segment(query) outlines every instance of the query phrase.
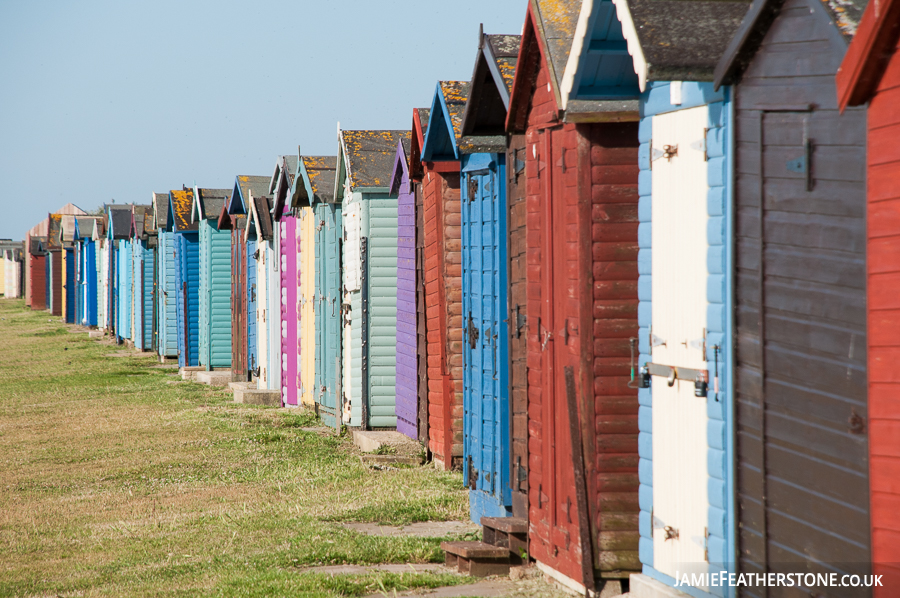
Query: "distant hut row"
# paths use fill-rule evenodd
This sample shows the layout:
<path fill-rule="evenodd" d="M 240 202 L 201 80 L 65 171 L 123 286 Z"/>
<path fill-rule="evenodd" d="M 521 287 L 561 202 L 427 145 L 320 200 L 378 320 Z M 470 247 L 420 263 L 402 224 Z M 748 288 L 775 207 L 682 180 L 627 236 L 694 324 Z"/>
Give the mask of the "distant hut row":
<path fill-rule="evenodd" d="M 279 155 L 272 176 L 237 176 L 231 189 L 184 188 L 154 195 L 150 206 L 106 205 L 101 217 L 75 216 L 71 235 L 56 216 L 25 245 L 29 305 L 73 318 L 187 367 L 221 372 L 287 407 L 307 405 L 333 428 L 395 429 L 418 441 L 436 466 L 462 470 L 473 520 L 484 525 L 483 543 L 446 543 L 447 560 L 474 574 L 500 572 L 526 558 L 575 592 L 653 596 L 783 595 L 755 584 L 770 573 L 860 575 L 861 587 L 820 587 L 816 577 L 797 580 L 796 591 L 821 596 L 893 596 L 896 589 L 867 587 L 873 573 L 897 577 L 897 485 L 892 482 L 900 447 L 895 428 L 896 377 L 889 363 L 897 347 L 896 168 L 891 142 L 900 117 L 894 97 L 900 11 L 892 4 L 790 0 L 648 2 L 644 0 L 530 0 L 521 35 L 480 35 L 471 81 L 438 81 L 430 107 L 413 109 L 410 130 L 339 131 L 335 156 Z M 722 571 L 745 583 L 731 589 L 700 575 Z"/>

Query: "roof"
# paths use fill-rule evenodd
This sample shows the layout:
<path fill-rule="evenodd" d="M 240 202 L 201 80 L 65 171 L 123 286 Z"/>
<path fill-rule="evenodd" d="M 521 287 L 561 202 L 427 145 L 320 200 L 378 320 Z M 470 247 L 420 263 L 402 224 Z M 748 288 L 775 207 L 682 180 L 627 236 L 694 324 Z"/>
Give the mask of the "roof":
<path fill-rule="evenodd" d="M 390 185 L 390 193 L 393 195 L 398 195 L 404 176 L 408 177 L 409 169 L 409 144 L 406 144 L 401 141 L 397 146 L 394 161 L 394 165 L 392 169 L 392 175 Z"/>
<path fill-rule="evenodd" d="M 191 216 L 192 220 L 196 219 L 217 220 L 221 211 L 229 200 L 232 193 L 232 189 L 220 189 L 204 188 L 194 187 L 194 205 L 196 209 L 192 211 Z"/>
<path fill-rule="evenodd" d="M 171 220 L 167 228 L 169 231 L 180 232 L 197 231 L 199 227 L 197 222 L 192 222 L 191 215 L 193 208 L 193 197 L 194 193 L 193 189 L 188 189 L 184 188 L 181 190 L 173 190 L 169 192 L 169 199 L 170 203 L 169 212 Z"/>
<path fill-rule="evenodd" d="M 155 208 L 151 205 L 135 205 L 133 208 L 133 235 L 137 238 L 145 238 L 151 234 L 156 234 L 156 230 L 153 216 Z"/>
<path fill-rule="evenodd" d="M 534 19 L 538 35 L 545 47 L 545 57 L 555 95 L 557 99 L 557 103 L 561 108 L 560 93 L 562 79 L 569 57 L 583 3 L 579 0 L 530 0 L 529 9 Z"/>
<path fill-rule="evenodd" d="M 58 210 L 54 212 L 54 214 L 63 215 L 84 215 L 87 213 L 76 205 L 71 203 L 68 203 Z"/>
<path fill-rule="evenodd" d="M 57 250 L 62 248 L 62 215 L 58 214 L 49 214 L 49 223 L 48 234 L 46 238 L 46 250 Z"/>
<path fill-rule="evenodd" d="M 859 23 L 856 34 L 849 47 L 836 77 L 839 105 L 841 111 L 848 106 L 860 105 L 870 100 L 895 52 L 900 34 L 900 0 L 880 0 L 867 5 Z"/>
<path fill-rule="evenodd" d="M 131 233 L 132 223 L 132 206 L 128 204 L 123 204 L 119 205 L 106 205 L 109 216 L 109 224 L 108 233 L 112 239 L 128 239 Z"/>
<path fill-rule="evenodd" d="M 482 34 L 477 54 L 462 122 L 462 134 L 468 136 L 505 135 L 505 122 L 519 51 L 521 35 L 494 35 Z"/>
<path fill-rule="evenodd" d="M 45 250 L 44 249 L 44 245 L 48 238 L 41 236 L 33 236 L 30 238 L 30 242 L 29 253 L 32 255 L 43 255 Z"/>
<path fill-rule="evenodd" d="M 77 216 L 74 218 L 75 222 L 75 239 L 82 239 L 91 238 L 95 226 L 95 222 L 100 221 L 102 222 L 102 218 L 97 216 Z"/>
<path fill-rule="evenodd" d="M 462 119 L 468 97 L 469 83 L 462 81 L 439 81 L 436 88 L 431 107 L 427 129 L 424 136 L 424 142 L 422 148 L 422 161 L 451 161 L 460 159 L 458 146 L 462 133 Z"/>
<path fill-rule="evenodd" d="M 293 183 L 296 175 L 298 160 L 298 156 L 287 155 L 280 156 L 271 181 L 270 188 L 273 194 L 273 214 L 276 220 L 280 220 L 283 216 L 289 212 L 291 208 L 291 203 L 288 198 L 291 194 L 294 187 Z"/>
<path fill-rule="evenodd" d="M 230 199 L 227 206 L 229 214 L 247 214 L 249 198 L 251 194 L 255 197 L 267 194 L 271 177 L 267 176 L 251 175 L 238 175 L 235 181 L 235 185 Z"/>
<path fill-rule="evenodd" d="M 785 0 L 753 0 L 739 27 L 735 32 L 720 60 L 715 70 L 714 79 L 716 87 L 734 84 L 738 82 L 762 43 L 765 36 L 779 14 Z M 856 32 L 859 21 L 868 0 L 810 0 L 811 9 L 822 8 L 831 20 L 845 42 L 849 43 Z"/>
<path fill-rule="evenodd" d="M 169 206 L 169 199 L 167 191 L 162 193 L 152 193 L 152 202 L 155 224 L 155 225 L 158 230 L 166 230 L 168 224 Z"/>
<path fill-rule="evenodd" d="M 301 156 L 298 165 L 300 178 L 295 181 L 292 197 L 291 207 L 299 207 L 305 205 L 311 205 L 315 203 L 331 203 L 334 199 L 335 173 L 337 162 L 337 156 Z"/>
<path fill-rule="evenodd" d="M 387 188 L 390 183 L 391 171 L 398 141 L 402 138 L 410 135 L 410 131 L 386 130 L 339 130 L 340 149 L 351 190 L 363 188 Z M 340 189 L 335 189 L 337 195 Z"/>
<path fill-rule="evenodd" d="M 680 80 L 685 81 L 712 81 L 716 67 L 741 23 L 750 5 L 749 0 L 614 0 L 618 15 L 642 92 L 648 81 Z"/>
<path fill-rule="evenodd" d="M 271 213 L 273 205 L 273 198 L 267 195 L 265 196 L 254 196 L 253 201 L 252 210 L 250 216 L 250 221 L 255 223 L 255 228 L 264 241 L 273 239 L 273 223 Z M 248 229 L 252 226 L 248 222 Z"/>
<path fill-rule="evenodd" d="M 427 130 L 428 121 L 430 116 L 430 109 L 424 108 L 417 108 L 413 110 L 412 133 L 410 139 L 410 148 L 408 153 L 408 157 L 410 172 L 410 179 L 419 180 L 424 176 L 421 160 L 421 150 Z"/>
<path fill-rule="evenodd" d="M 70 245 L 75 241 L 76 223 L 76 215 L 61 215 L 61 240 L 64 245 Z"/>

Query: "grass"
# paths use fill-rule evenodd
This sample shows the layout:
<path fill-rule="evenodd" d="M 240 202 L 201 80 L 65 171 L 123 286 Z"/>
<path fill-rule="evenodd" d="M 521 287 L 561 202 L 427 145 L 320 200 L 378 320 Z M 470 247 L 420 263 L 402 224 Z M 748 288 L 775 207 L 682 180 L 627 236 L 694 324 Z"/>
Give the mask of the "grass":
<path fill-rule="evenodd" d="M 325 564 L 419 563 L 440 561 L 439 538 L 368 537 L 339 525 L 341 521 L 369 521 L 395 525 L 428 520 L 466 520 L 467 496 L 460 475 L 423 468 L 372 469 L 362 464 L 348 437 L 302 430 L 318 424 L 311 413 L 236 405 L 224 390 L 180 381 L 174 370 L 157 368 L 154 360 L 136 356 L 106 357 L 122 348 L 73 333 L 57 319 L 25 309 L 22 301 L 0 300 L 0 370 L 4 374 L 0 403 L 0 596 L 112 595 L 309 596 L 354 596 L 467 582 L 466 578 L 436 573 L 383 573 L 329 577 L 301 571 L 302 567 Z"/>

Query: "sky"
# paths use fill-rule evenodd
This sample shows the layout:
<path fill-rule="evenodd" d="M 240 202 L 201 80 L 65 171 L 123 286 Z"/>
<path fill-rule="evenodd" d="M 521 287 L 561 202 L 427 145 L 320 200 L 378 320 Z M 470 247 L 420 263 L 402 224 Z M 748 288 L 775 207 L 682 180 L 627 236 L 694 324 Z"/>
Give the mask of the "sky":
<path fill-rule="evenodd" d="M 337 148 L 337 122 L 345 129 L 410 129 L 413 108 L 430 106 L 437 80 L 469 80 L 474 66 L 480 22 L 486 33 L 520 34 L 528 0 L 342 0 L 198 1 L 0 0 L 0 238 L 22 239 L 29 228 L 70 201 L 88 212 L 106 202 L 150 204 L 151 193 L 189 186 L 232 188 L 236 175 L 271 175 L 277 155 L 302 153 L 312 155 L 335 155 Z"/>

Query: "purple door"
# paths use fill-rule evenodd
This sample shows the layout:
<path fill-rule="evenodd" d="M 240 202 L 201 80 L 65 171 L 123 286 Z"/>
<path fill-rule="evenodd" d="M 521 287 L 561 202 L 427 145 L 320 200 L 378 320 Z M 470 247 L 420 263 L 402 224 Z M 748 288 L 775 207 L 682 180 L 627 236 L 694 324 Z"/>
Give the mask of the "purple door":
<path fill-rule="evenodd" d="M 395 406 L 398 431 L 414 439 L 418 440 L 417 421 L 417 353 L 416 306 L 416 260 L 415 197 L 409 187 L 409 178 L 404 158 L 403 171 L 398 192 L 398 260 L 396 382 L 396 401 Z"/>

